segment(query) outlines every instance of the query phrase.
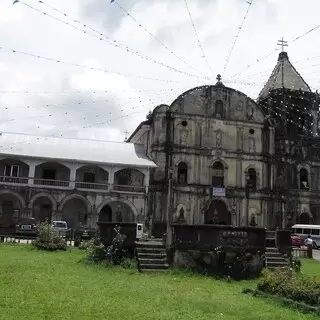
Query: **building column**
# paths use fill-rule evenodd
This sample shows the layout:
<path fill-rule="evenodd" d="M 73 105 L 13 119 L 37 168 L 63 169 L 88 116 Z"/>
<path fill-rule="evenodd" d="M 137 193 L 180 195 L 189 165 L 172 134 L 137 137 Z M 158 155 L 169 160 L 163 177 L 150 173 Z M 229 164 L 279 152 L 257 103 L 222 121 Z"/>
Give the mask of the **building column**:
<path fill-rule="evenodd" d="M 70 176 L 69 181 L 70 179 L 69 186 L 70 187 L 73 189 L 75 188 L 76 179 L 76 175 L 77 167 L 74 163 L 70 171 Z"/>
<path fill-rule="evenodd" d="M 88 214 L 88 218 L 87 223 L 88 227 L 91 228 L 97 229 L 97 223 L 99 219 L 99 214 L 97 212 L 93 212 L 93 213 Z"/>
<path fill-rule="evenodd" d="M 28 182 L 29 185 L 33 185 L 34 184 L 35 172 L 35 167 L 36 167 L 35 163 L 30 163 L 29 167 Z"/>
<path fill-rule="evenodd" d="M 109 191 L 113 189 L 114 179 L 115 168 L 112 167 L 109 172 L 108 181 L 108 189 Z"/>

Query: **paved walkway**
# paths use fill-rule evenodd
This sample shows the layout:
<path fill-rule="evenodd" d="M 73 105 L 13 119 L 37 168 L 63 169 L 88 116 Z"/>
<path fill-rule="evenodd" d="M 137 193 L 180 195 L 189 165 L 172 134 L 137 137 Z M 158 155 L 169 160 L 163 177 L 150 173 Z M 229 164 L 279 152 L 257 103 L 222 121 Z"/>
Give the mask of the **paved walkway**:
<path fill-rule="evenodd" d="M 320 250 L 313 250 L 313 258 L 318 261 L 320 262 Z"/>

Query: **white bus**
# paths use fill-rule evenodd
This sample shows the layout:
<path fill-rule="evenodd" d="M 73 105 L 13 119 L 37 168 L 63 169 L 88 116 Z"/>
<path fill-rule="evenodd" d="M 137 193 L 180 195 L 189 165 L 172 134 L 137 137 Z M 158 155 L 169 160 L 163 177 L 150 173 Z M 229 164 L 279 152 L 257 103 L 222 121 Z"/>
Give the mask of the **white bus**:
<path fill-rule="evenodd" d="M 320 225 L 310 225 L 300 224 L 296 224 L 292 226 L 293 235 L 294 234 L 306 239 L 310 234 L 313 241 L 313 244 L 314 248 L 320 248 Z"/>

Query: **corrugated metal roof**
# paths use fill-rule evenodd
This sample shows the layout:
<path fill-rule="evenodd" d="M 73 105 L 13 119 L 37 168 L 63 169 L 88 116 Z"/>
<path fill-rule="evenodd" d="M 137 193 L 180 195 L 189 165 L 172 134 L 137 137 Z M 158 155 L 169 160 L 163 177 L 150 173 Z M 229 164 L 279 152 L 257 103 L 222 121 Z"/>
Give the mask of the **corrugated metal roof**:
<path fill-rule="evenodd" d="M 148 158 L 144 153 L 143 146 L 132 143 L 118 142 L 95 140 L 71 139 L 52 137 L 48 137 L 22 134 L 8 133 L 0 133 L 0 155 L 18 156 L 38 158 L 77 161 L 86 163 L 89 162 L 147 167 L 156 167 L 155 163 Z"/>
<path fill-rule="evenodd" d="M 311 89 L 301 76 L 289 61 L 288 56 L 286 52 L 281 52 L 279 55 L 278 62 L 266 84 L 260 93 L 258 98 L 264 98 L 269 95 L 272 90 L 281 88 L 293 90 L 300 90 L 308 92 L 311 92 Z"/>

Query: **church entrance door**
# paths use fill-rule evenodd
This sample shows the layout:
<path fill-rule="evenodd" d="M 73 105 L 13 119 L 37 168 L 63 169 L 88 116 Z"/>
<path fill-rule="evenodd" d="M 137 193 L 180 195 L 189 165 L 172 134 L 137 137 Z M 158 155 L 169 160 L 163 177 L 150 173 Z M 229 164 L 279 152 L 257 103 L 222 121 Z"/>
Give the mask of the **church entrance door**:
<path fill-rule="evenodd" d="M 219 200 L 213 200 L 210 205 L 205 215 L 205 224 L 214 224 L 231 225 L 231 215 L 227 208 L 226 204 L 223 201 Z"/>

